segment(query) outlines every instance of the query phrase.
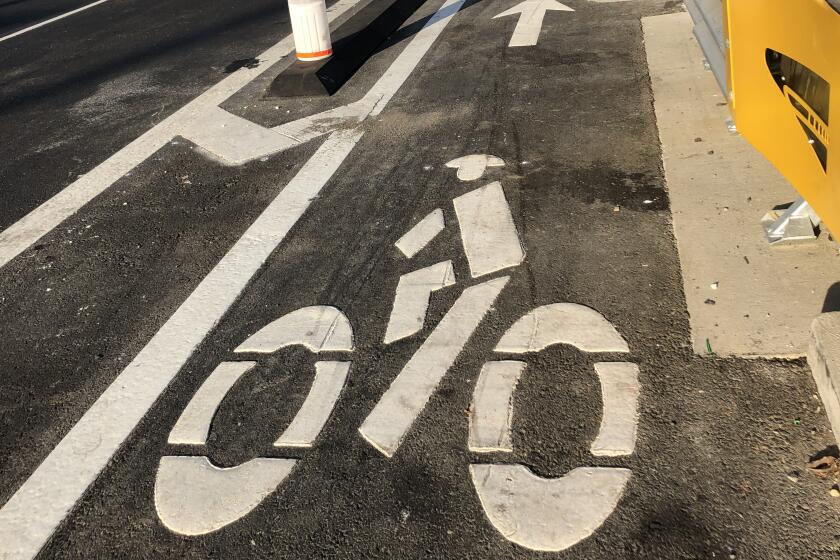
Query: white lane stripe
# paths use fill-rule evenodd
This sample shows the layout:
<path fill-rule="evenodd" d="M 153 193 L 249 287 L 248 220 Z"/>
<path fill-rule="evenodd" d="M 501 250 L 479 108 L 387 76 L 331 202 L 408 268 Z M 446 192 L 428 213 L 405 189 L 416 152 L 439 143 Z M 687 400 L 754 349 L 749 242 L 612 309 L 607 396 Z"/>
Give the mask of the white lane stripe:
<path fill-rule="evenodd" d="M 205 444 L 210 430 L 213 418 L 221 402 L 233 386 L 241 377 L 245 373 L 255 366 L 257 362 L 221 362 L 203 383 L 185 408 L 169 435 L 168 444 L 178 444 L 201 445 Z"/>
<path fill-rule="evenodd" d="M 360 427 L 359 432 L 365 439 L 386 456 L 392 456 L 417 417 L 423 410 L 445 374 L 455 361 L 479 324 L 510 278 L 502 277 L 467 288 L 421 346 L 410 359 Z"/>
<path fill-rule="evenodd" d="M 108 1 L 109 0 L 98 0 L 91 3 L 71 11 L 62 14 L 12 33 L 2 37 L 0 37 L 0 42 L 19 36 L 28 32 L 73 15 L 91 8 Z"/>
<path fill-rule="evenodd" d="M 399 280 L 391 313 L 384 338 L 385 345 L 410 336 L 421 330 L 424 324 L 432 292 L 455 284 L 455 276 L 452 261 L 446 261 L 402 275 Z"/>
<path fill-rule="evenodd" d="M 149 342 L 68 433 L 0 511 L 0 540 L 4 548 L 4 560 L 33 558 L 180 370 L 196 348 L 239 296 L 253 276 L 280 243 L 360 139 L 363 133 L 355 130 L 334 132 Z"/>
<path fill-rule="evenodd" d="M 518 361 L 493 361 L 483 364 L 474 392 L 469 418 L 469 434 L 468 447 L 471 452 L 513 452 L 511 430 L 513 412 L 513 394 L 522 373 L 525 369 L 526 363 Z"/>
<path fill-rule="evenodd" d="M 2 267 L 108 188 L 129 171 L 144 161 L 175 136 L 188 129 L 191 121 L 202 116 L 206 110 L 216 107 L 294 50 L 293 36 L 289 35 L 257 57 L 261 63 L 255 68 L 244 67 L 234 72 L 114 154 L 98 166 L 69 185 L 60 192 L 0 233 L 0 267 Z M 331 22 L 361 1 L 359 0 L 340 0 L 328 10 L 328 17 Z"/>
<path fill-rule="evenodd" d="M 625 456 L 633 453 L 637 435 L 638 413 L 638 400 L 640 392 L 638 377 L 639 368 L 636 364 L 624 362 L 601 362 L 594 365 L 601 387 L 603 407 L 603 414 L 598 434 L 590 449 L 591 453 L 596 456 Z"/>

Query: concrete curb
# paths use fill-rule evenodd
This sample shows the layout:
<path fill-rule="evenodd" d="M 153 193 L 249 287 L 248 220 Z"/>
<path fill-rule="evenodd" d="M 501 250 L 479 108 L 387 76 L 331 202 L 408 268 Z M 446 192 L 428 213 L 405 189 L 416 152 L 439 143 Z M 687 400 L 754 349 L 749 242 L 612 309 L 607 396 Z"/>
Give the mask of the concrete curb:
<path fill-rule="evenodd" d="M 836 438 L 840 441 L 840 312 L 833 312 L 820 315 L 812 322 L 810 340 L 808 352 L 808 361 L 822 401 Z"/>

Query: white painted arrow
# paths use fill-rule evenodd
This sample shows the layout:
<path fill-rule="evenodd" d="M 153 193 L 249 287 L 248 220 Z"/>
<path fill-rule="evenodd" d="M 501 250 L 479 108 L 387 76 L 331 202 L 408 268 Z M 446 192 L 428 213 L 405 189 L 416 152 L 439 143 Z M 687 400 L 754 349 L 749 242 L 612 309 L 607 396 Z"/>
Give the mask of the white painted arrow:
<path fill-rule="evenodd" d="M 574 11 L 573 9 L 555 0 L 526 0 L 512 8 L 496 15 L 493 19 L 517 14 L 521 14 L 509 43 L 509 47 L 526 46 L 532 46 L 537 44 L 543 21 L 546 11 L 550 10 L 563 11 Z"/>

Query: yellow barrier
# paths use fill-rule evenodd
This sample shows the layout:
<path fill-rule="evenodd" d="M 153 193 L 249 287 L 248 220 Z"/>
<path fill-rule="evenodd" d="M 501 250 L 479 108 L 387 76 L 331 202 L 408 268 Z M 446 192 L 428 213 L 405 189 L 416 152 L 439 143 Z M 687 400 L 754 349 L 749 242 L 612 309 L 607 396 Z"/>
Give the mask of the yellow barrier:
<path fill-rule="evenodd" d="M 840 14 L 824 0 L 726 0 L 724 6 L 729 44 L 728 61 L 728 76 L 731 92 L 730 106 L 739 132 L 772 162 L 810 204 L 836 236 L 840 238 Z M 831 124 L 836 130 L 831 134 Z"/>

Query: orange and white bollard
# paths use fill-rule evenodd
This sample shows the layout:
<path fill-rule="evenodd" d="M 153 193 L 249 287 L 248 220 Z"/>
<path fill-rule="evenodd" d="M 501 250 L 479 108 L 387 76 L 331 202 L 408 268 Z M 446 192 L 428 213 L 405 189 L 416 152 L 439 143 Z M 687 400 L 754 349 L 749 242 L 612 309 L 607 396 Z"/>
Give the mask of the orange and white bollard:
<path fill-rule="evenodd" d="M 332 48 L 326 10 L 325 0 L 288 0 L 291 23 L 295 44 L 297 58 L 302 61 L 314 61 L 329 58 L 332 54 Z"/>

